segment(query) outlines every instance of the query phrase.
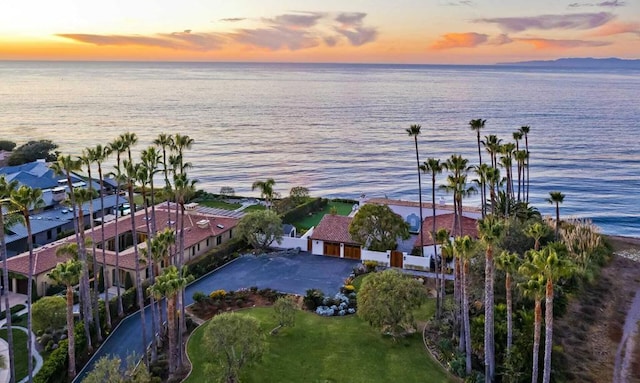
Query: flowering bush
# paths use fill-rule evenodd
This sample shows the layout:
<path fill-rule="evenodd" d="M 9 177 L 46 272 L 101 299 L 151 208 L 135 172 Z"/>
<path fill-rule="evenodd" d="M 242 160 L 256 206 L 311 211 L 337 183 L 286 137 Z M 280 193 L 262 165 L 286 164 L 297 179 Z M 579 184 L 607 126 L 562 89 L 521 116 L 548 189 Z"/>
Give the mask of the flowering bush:
<path fill-rule="evenodd" d="M 209 296 L 212 299 L 223 299 L 227 294 L 227 292 L 225 290 L 221 289 L 220 290 L 216 290 L 210 293 Z"/>
<path fill-rule="evenodd" d="M 318 315 L 325 316 L 344 316 L 348 314 L 354 314 L 356 311 L 356 307 L 355 293 L 350 293 L 349 296 L 342 293 L 338 293 L 333 297 L 325 297 L 323 300 L 323 304 L 317 307 L 315 311 Z M 352 298 L 348 297 L 352 295 Z"/>

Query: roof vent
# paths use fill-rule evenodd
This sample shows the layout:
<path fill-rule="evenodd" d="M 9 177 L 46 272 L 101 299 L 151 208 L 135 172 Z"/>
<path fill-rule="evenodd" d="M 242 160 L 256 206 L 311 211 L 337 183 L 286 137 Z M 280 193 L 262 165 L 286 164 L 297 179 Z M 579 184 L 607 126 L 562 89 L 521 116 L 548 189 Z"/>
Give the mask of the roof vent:
<path fill-rule="evenodd" d="M 190 204 L 185 204 L 185 210 L 190 211 L 194 211 L 198 205 L 197 203 L 188 203 Z"/>
<path fill-rule="evenodd" d="M 217 224 L 216 226 L 221 229 L 224 229 L 224 226 L 221 224 Z"/>
<path fill-rule="evenodd" d="M 198 221 L 197 220 L 196 224 L 199 228 L 204 229 L 208 227 L 209 225 L 209 220 L 205 219 L 203 219 Z"/>

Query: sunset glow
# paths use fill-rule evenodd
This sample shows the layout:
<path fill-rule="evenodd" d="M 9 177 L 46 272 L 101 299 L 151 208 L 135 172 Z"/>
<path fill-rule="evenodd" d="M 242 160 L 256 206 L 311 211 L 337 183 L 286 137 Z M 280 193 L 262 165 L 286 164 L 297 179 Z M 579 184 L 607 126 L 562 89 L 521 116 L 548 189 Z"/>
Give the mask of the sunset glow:
<path fill-rule="evenodd" d="M 640 42 L 640 1 L 557 2 L 540 4 L 519 0 L 506 3 L 495 0 L 483 1 L 387 1 L 347 2 L 334 0 L 306 2 L 246 0 L 222 1 L 115 0 L 106 2 L 71 0 L 25 0 L 0 3 L 0 60 L 120 60 L 354 62 L 479 64 L 565 57 L 605 57 L 638 58 Z"/>

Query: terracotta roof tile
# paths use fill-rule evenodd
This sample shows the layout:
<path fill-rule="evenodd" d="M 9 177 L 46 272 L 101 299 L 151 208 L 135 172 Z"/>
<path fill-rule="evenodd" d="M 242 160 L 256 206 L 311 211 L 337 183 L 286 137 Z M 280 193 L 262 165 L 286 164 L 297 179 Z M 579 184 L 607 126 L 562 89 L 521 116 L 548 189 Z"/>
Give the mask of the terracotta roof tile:
<path fill-rule="evenodd" d="M 349 226 L 352 220 L 351 217 L 327 214 L 326 214 L 314 230 L 312 236 L 311 234 L 310 239 L 341 243 L 359 245 L 351 237 L 348 231 Z"/>
<path fill-rule="evenodd" d="M 389 199 L 383 198 L 371 198 L 366 201 L 366 203 L 400 206 L 413 207 L 419 208 L 419 202 L 400 200 Z M 444 205 L 436 204 L 436 208 L 439 209 L 449 210 L 453 211 L 453 205 Z M 480 212 L 481 210 L 479 209 L 463 205 L 463 211 L 472 212 Z M 431 209 L 434 204 L 427 202 L 423 202 L 421 207 Z"/>
<path fill-rule="evenodd" d="M 447 229 L 453 236 L 457 232 L 454 230 L 455 214 L 451 213 L 447 214 L 438 215 L 435 217 L 436 225 L 436 230 L 443 229 Z M 462 216 L 462 229 L 463 235 L 468 235 L 473 238 L 478 238 L 477 219 Z M 433 240 L 431 236 L 431 232 L 433 227 L 433 217 L 426 217 L 422 226 L 422 230 L 424 242 L 424 246 L 433 245 Z M 417 235 L 414 246 L 420 246 L 420 235 Z"/>

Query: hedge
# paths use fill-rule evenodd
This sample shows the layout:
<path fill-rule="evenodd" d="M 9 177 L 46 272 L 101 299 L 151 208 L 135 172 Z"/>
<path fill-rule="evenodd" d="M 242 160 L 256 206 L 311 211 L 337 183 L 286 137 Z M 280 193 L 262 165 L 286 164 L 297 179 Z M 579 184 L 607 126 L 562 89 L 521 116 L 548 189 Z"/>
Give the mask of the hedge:
<path fill-rule="evenodd" d="M 33 379 L 34 383 L 58 383 L 67 382 L 68 360 L 68 341 L 66 339 L 58 343 L 58 348 L 54 350 L 44 362 L 41 369 Z M 75 352 L 77 360 L 81 358 L 87 353 L 87 340 L 84 334 L 84 324 L 81 322 L 75 324 L 74 330 L 75 340 Z"/>
<path fill-rule="evenodd" d="M 10 308 L 10 312 L 12 316 L 18 312 L 26 308 L 26 306 L 22 304 L 19 304 Z M 1 313 L 0 311 L 0 320 L 5 319 L 6 317 L 6 312 L 4 309 Z"/>
<path fill-rule="evenodd" d="M 288 223 L 290 224 L 300 220 L 306 217 L 311 213 L 322 210 L 328 203 L 328 200 L 323 198 L 316 198 L 298 206 L 293 209 L 282 215 L 282 219 L 283 223 Z"/>

